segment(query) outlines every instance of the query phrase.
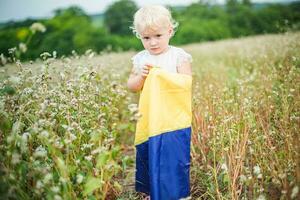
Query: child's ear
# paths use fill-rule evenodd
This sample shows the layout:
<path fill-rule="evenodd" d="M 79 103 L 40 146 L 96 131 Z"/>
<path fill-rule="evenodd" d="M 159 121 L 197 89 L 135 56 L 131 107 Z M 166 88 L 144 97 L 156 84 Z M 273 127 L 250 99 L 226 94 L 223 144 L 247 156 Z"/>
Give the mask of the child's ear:
<path fill-rule="evenodd" d="M 173 34 L 173 28 L 171 27 L 170 26 L 168 32 L 171 37 Z"/>

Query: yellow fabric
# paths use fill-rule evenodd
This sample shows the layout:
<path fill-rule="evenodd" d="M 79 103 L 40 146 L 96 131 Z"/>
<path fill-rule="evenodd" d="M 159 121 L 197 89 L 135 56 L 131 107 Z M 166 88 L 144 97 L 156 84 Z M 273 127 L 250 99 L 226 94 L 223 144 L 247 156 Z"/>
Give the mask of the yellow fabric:
<path fill-rule="evenodd" d="M 192 117 L 191 106 L 191 95 L 192 77 L 188 75 L 168 72 L 158 68 L 152 68 L 149 73 L 145 81 L 143 89 L 140 95 L 139 106 L 139 111 L 141 116 L 137 122 L 135 140 L 135 145 L 145 142 L 150 137 L 161 134 L 165 132 L 186 128 L 191 126 Z"/>

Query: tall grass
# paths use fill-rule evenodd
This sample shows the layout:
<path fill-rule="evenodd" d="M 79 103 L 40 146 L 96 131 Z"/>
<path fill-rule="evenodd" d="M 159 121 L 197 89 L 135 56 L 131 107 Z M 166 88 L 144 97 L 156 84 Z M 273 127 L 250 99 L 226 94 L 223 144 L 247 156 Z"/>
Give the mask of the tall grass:
<path fill-rule="evenodd" d="M 104 199 L 108 197 L 112 199 L 120 193 L 122 188 L 118 179 L 126 169 L 126 165 L 133 162 L 129 157 L 123 157 L 121 153 L 124 148 L 119 138 L 131 128 L 128 117 L 131 113 L 127 107 L 129 103 L 127 92 L 119 74 L 115 69 L 99 68 L 93 64 L 89 64 L 90 52 L 87 56 L 57 61 L 48 53 L 44 53 L 44 61 L 38 70 L 33 73 L 30 66 L 19 63 L 17 73 L 2 81 L 0 85 L 1 91 L 0 101 L 1 133 L 0 159 L 1 173 L 0 183 L 1 187 L 1 197 L 12 199 L 39 199 L 43 198 L 52 199 Z M 85 60 L 85 64 L 79 65 L 75 63 Z"/>
<path fill-rule="evenodd" d="M 72 57 L 56 59 L 54 54 L 44 53 L 41 61 L 23 64 L 19 62 L 1 68 L 0 95 L 0 197 L 12 199 L 141 199 L 133 190 L 134 180 L 134 156 L 133 139 L 137 110 L 137 95 L 129 93 L 125 87 L 131 65 L 130 58 L 134 53 L 114 53 L 95 56 L 93 52 L 88 51 L 85 55 L 79 56 L 74 52 Z M 300 112 L 300 33 L 289 33 L 281 35 L 269 35 L 184 46 L 186 50 L 193 55 L 193 118 L 191 184 L 192 199 L 299 199 L 300 167 L 299 148 Z"/>
<path fill-rule="evenodd" d="M 188 47 L 194 55 L 195 86 L 194 91 L 193 150 L 193 196 L 203 199 L 293 199 L 299 198 L 300 168 L 299 146 L 300 142 L 299 137 L 300 123 L 299 119 L 300 87 L 300 37 L 298 32 L 297 34 L 273 35 L 210 43 L 200 46 L 193 45 Z"/>

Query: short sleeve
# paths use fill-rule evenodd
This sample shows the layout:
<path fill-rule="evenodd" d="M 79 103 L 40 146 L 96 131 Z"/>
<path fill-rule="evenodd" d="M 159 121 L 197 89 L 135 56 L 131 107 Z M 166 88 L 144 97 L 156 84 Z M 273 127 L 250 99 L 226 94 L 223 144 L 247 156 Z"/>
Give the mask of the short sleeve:
<path fill-rule="evenodd" d="M 182 49 L 178 49 L 177 61 L 177 65 L 180 65 L 185 62 L 190 62 L 190 64 L 193 60 L 191 55 L 186 52 Z"/>
<path fill-rule="evenodd" d="M 145 52 L 143 51 L 142 51 L 138 53 L 131 58 L 133 66 L 133 70 L 134 70 L 138 73 L 140 72 L 143 64 L 144 56 Z"/>
<path fill-rule="evenodd" d="M 137 53 L 136 55 L 134 55 L 131 59 L 133 66 L 134 69 L 138 69 L 139 67 L 139 63 L 138 59 L 139 57 Z"/>
<path fill-rule="evenodd" d="M 139 63 L 138 58 L 138 54 L 137 54 L 131 58 L 132 64 L 133 65 L 132 72 L 135 74 L 139 74 L 140 72 Z"/>

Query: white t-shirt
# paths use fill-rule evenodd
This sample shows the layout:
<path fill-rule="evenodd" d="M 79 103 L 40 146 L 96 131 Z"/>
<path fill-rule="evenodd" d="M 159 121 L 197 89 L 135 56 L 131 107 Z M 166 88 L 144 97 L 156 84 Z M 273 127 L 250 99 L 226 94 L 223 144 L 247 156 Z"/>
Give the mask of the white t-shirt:
<path fill-rule="evenodd" d="M 190 54 L 186 53 L 183 49 L 177 47 L 171 46 L 169 46 L 167 51 L 161 54 L 157 55 L 152 55 L 146 50 L 141 51 L 131 58 L 134 68 L 139 72 L 145 64 L 148 64 L 157 67 L 159 67 L 169 72 L 177 73 L 177 66 L 180 66 L 182 62 L 186 62 L 187 61 L 192 62 L 192 58 Z"/>

